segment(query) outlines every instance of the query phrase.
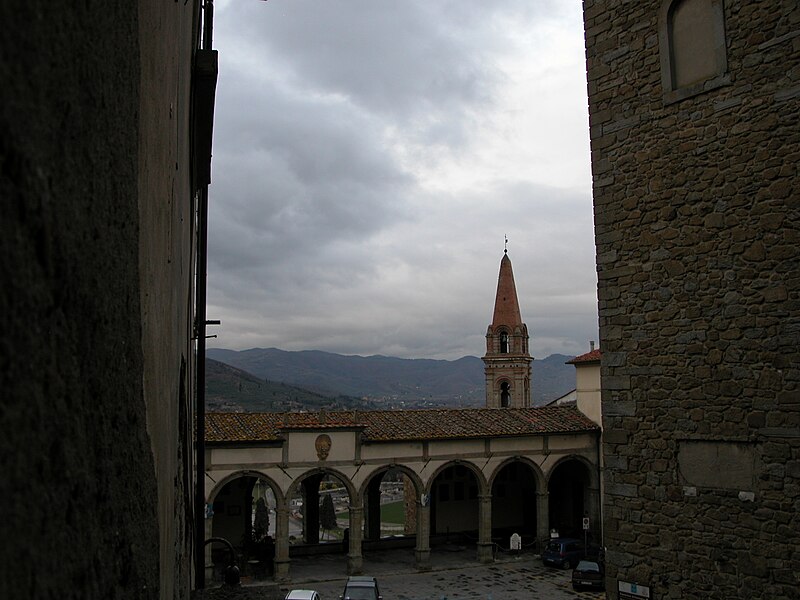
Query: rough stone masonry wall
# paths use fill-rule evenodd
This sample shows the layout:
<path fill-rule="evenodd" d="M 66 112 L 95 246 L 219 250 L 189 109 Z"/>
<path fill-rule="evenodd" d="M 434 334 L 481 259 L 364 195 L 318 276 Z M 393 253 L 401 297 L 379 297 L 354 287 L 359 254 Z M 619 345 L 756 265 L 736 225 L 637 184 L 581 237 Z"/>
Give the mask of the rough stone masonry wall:
<path fill-rule="evenodd" d="M 191 272 L 178 281 L 149 264 L 151 277 L 141 279 L 141 260 L 168 258 L 185 266 L 184 255 L 162 256 L 159 249 L 140 250 L 142 228 L 159 226 L 170 231 L 171 239 L 186 241 L 185 234 L 169 228 L 167 220 L 152 215 L 170 199 L 155 192 L 171 186 L 154 171 L 148 181 L 139 165 L 140 150 L 158 159 L 158 145 L 175 140 L 176 128 L 165 116 L 185 109 L 172 104 L 163 87 L 174 93 L 178 66 L 186 78 L 188 64 L 159 64 L 159 49 L 144 53 L 140 44 L 156 43 L 142 31 L 142 13 L 168 29 L 155 4 L 185 12 L 185 2 L 46 2 L 42 0 L 11 0 L 0 3 L 0 91 L 0 398 L 0 496 L 3 500 L 0 533 L 0 598 L 40 598 L 91 599 L 159 597 L 159 570 L 169 586 L 161 597 L 168 598 L 173 588 L 188 597 L 186 564 L 175 565 L 175 580 L 163 574 L 185 552 L 188 533 L 179 515 L 159 531 L 158 512 L 172 514 L 182 500 L 177 426 L 148 432 L 147 402 L 177 414 L 180 356 L 173 353 L 166 365 L 172 375 L 149 372 L 143 353 L 143 299 L 173 286 L 185 303 Z M 180 347 L 173 335 L 189 336 L 184 322 L 159 330 L 164 348 Z M 172 214 L 174 227 L 190 228 L 191 220 L 174 207 Z M 160 118 L 161 130 L 147 140 L 140 125 L 146 120 L 152 134 Z M 173 488 L 178 499 L 161 499 L 159 489 Z M 140 200 L 152 209 L 140 217 Z M 157 167 L 175 173 L 175 162 Z M 143 67 L 142 56 L 156 58 Z M 148 399 L 143 384 L 151 385 Z"/>
<path fill-rule="evenodd" d="M 584 0 L 593 175 L 603 387 L 605 475 L 604 520 L 609 598 L 617 598 L 617 580 L 650 585 L 652 598 L 796 598 L 800 585 L 800 219 L 800 10 L 796 1 L 724 1 L 724 12 L 729 84 L 667 105 L 662 98 L 658 29 L 660 1 Z"/>

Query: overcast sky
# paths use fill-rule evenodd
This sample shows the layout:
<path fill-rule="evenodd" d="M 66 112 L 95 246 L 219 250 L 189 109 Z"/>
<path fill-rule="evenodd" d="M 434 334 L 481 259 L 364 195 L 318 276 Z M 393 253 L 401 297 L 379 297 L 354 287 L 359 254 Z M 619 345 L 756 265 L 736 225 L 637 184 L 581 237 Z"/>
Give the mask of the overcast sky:
<path fill-rule="evenodd" d="M 208 318 L 223 320 L 209 346 L 237 349 L 272 346 L 287 350 L 315 349 L 347 354 L 449 359 L 484 354 L 486 329 L 490 322 L 506 234 L 522 313 L 531 335 L 531 353 L 540 359 L 554 353 L 573 355 L 588 351 L 588 340 L 598 338 L 586 88 L 581 3 L 577 0 L 401 0 L 216 0 L 214 42 L 220 57 L 210 195 Z"/>

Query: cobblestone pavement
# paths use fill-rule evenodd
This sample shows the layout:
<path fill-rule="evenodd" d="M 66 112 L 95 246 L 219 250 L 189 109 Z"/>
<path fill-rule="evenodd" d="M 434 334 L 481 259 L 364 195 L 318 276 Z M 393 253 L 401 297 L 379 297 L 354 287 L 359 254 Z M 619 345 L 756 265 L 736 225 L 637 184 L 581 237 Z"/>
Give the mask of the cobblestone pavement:
<path fill-rule="evenodd" d="M 475 549 L 454 548 L 449 551 L 435 551 L 432 555 L 432 571 L 420 573 L 413 566 L 413 550 L 391 550 L 365 557 L 363 574 L 377 576 L 384 600 L 498 600 L 573 599 L 596 600 L 605 598 L 605 594 L 598 592 L 574 592 L 571 586 L 571 572 L 544 567 L 537 556 L 530 554 L 515 556 L 499 555 L 493 564 L 481 564 L 474 560 Z M 343 556 L 328 556 L 292 560 L 292 583 L 279 586 L 283 595 L 290 589 L 313 589 L 319 592 L 323 600 L 338 600 L 345 583 Z"/>

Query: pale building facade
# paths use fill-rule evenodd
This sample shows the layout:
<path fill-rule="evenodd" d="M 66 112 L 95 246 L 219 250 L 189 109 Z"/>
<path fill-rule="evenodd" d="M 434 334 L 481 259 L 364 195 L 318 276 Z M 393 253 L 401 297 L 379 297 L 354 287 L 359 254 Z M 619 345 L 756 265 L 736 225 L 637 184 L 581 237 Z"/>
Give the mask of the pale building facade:
<path fill-rule="evenodd" d="M 207 415 L 207 468 L 206 485 L 209 513 L 206 523 L 206 538 L 217 536 L 239 541 L 252 516 L 252 488 L 259 479 L 271 488 L 275 506 L 273 569 L 276 581 L 290 580 L 290 560 L 292 553 L 325 551 L 325 542 L 319 538 L 319 510 L 322 479 L 335 479 L 345 491 L 349 529 L 346 571 L 351 574 L 360 572 L 366 544 L 381 544 L 379 483 L 388 472 L 400 472 L 414 487 L 416 529 L 409 542 L 414 544 L 418 568 L 428 569 L 432 550 L 441 539 L 454 537 L 476 544 L 476 561 L 491 561 L 498 544 L 506 548 L 511 534 L 518 533 L 526 546 L 541 545 L 554 529 L 566 533 L 580 531 L 582 518 L 588 515 L 595 526 L 600 524 L 598 449 L 599 428 L 572 406 L 519 409 L 447 409 L 329 413 L 219 413 Z M 291 502 L 299 493 L 304 507 L 302 538 L 290 545 Z"/>
<path fill-rule="evenodd" d="M 589 352 L 571 359 L 568 363 L 575 366 L 576 380 L 575 400 L 577 408 L 594 422 L 602 427 L 601 394 L 601 350 L 593 348 Z"/>

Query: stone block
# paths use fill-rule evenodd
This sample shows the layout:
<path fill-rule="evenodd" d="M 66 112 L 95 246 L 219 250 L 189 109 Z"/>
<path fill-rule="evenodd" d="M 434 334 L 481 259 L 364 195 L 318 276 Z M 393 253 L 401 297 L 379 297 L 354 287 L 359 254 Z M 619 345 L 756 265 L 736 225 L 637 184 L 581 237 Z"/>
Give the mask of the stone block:
<path fill-rule="evenodd" d="M 680 444 L 678 454 L 678 464 L 682 478 L 690 485 L 701 487 L 730 489 L 747 491 L 753 489 L 755 468 L 755 450 L 753 444 L 709 440 L 705 441 L 695 440 L 683 440 Z"/>
<path fill-rule="evenodd" d="M 604 402 L 602 408 L 603 414 L 609 416 L 632 416 L 636 414 L 636 403 L 633 401 L 615 401 L 613 402 Z"/>
<path fill-rule="evenodd" d="M 606 486 L 606 493 L 613 496 L 632 497 L 636 497 L 638 494 L 638 486 L 632 484 L 614 483 L 608 483 Z"/>
<path fill-rule="evenodd" d="M 626 376 L 608 376 L 603 379 L 603 385 L 605 389 L 612 390 L 629 390 L 631 386 L 630 377 Z"/>

